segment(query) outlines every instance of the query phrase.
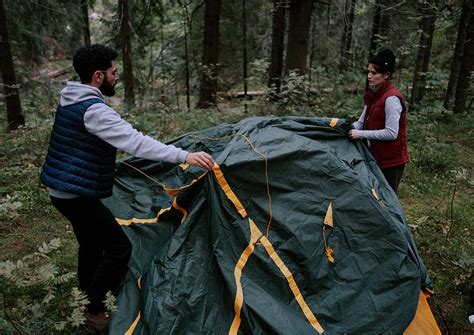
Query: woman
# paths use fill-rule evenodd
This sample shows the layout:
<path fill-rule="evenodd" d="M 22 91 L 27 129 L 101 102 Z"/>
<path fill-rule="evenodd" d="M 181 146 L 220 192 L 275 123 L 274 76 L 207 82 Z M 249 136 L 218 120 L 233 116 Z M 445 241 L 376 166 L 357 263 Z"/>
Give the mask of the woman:
<path fill-rule="evenodd" d="M 367 71 L 369 89 L 364 97 L 365 107 L 358 121 L 353 124 L 354 129 L 350 130 L 349 135 L 350 139 L 363 139 L 367 140 L 369 148 L 389 184 L 396 193 L 402 176 L 405 165 L 409 160 L 406 131 L 406 108 L 405 99 L 398 89 L 389 82 L 395 70 L 395 56 L 390 49 L 382 49 L 373 57 L 369 59 Z"/>

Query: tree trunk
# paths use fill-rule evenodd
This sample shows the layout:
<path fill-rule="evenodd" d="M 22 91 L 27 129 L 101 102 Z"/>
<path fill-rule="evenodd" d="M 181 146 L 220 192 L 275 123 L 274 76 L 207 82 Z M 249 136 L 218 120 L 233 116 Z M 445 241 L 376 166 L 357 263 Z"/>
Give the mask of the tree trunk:
<path fill-rule="evenodd" d="M 428 70 L 434 32 L 437 14 L 436 4 L 436 0 L 432 0 L 430 3 L 426 2 L 423 4 L 421 26 L 422 30 L 420 38 L 420 44 L 418 48 L 418 52 L 415 66 L 415 70 L 410 102 L 410 109 L 412 109 L 423 99 L 425 91 L 426 73 Z"/>
<path fill-rule="evenodd" d="M 216 104 L 217 92 L 218 59 L 219 53 L 219 28 L 222 0 L 205 0 L 204 19 L 203 59 L 202 64 L 203 65 L 201 81 L 200 98 L 197 107 L 200 108 L 205 108 Z"/>
<path fill-rule="evenodd" d="M 132 62 L 132 52 L 131 48 L 130 27 L 129 13 L 128 0 L 119 0 L 119 7 L 120 29 L 119 33 L 120 37 L 120 41 L 122 53 L 123 63 L 123 76 L 124 90 L 125 108 L 128 109 L 135 107 L 134 84 L 134 80 Z"/>
<path fill-rule="evenodd" d="M 471 13 L 467 29 L 465 49 L 461 64 L 460 73 L 455 96 L 454 107 L 453 109 L 454 113 L 463 113 L 465 108 L 466 101 L 470 90 L 471 76 L 473 70 L 474 54 L 474 14 Z"/>
<path fill-rule="evenodd" d="M 166 43 L 165 44 L 164 31 L 165 19 L 164 21 L 165 13 L 165 8 L 163 5 L 163 1 L 161 0 L 159 1 L 160 5 L 160 54 L 159 52 L 160 57 L 161 77 L 160 96 L 160 100 L 162 104 L 165 104 L 165 91 L 166 79 L 165 68 L 164 51 Z"/>
<path fill-rule="evenodd" d="M 317 23 L 317 17 L 315 14 L 315 10 L 313 10 L 312 19 L 312 25 L 310 33 L 310 42 L 311 42 L 309 54 L 309 66 L 310 70 L 308 74 L 308 79 L 311 84 L 313 79 L 312 77 L 312 73 L 311 69 L 313 69 L 314 62 L 315 58 L 315 53 L 316 55 L 315 49 L 317 38 L 317 28 L 318 30 Z"/>
<path fill-rule="evenodd" d="M 83 23 L 84 41 L 85 45 L 90 45 L 91 43 L 90 27 L 89 23 L 88 4 L 88 0 L 80 0 L 80 4 L 81 8 Z"/>
<path fill-rule="evenodd" d="M 388 0 L 376 0 L 375 5 L 375 11 L 373 19 L 372 26 L 371 36 L 369 50 L 369 58 L 373 56 L 376 52 L 378 48 L 378 43 L 381 36 L 385 36 L 387 32 L 389 24 L 389 20 L 386 11 L 384 11 Z"/>
<path fill-rule="evenodd" d="M 375 4 L 375 10 L 373 18 L 370 42 L 368 56 L 368 60 L 375 55 L 378 48 L 378 44 L 380 37 L 384 35 L 388 28 L 388 19 L 387 15 L 382 13 L 384 7 L 387 0 L 376 0 L 374 6 Z M 367 77 L 366 80 L 365 91 L 367 91 L 369 86 Z"/>
<path fill-rule="evenodd" d="M 465 50 L 466 37 L 468 24 L 470 16 L 474 15 L 472 5 L 472 0 L 464 0 L 460 19 L 458 27 L 458 31 L 457 36 L 451 67 L 450 75 L 444 103 L 444 107 L 449 110 L 452 110 L 453 106 L 461 68 L 461 63 Z"/>
<path fill-rule="evenodd" d="M 270 61 L 270 65 L 268 71 L 268 87 L 270 88 L 274 85 L 276 93 L 280 91 L 281 77 L 283 69 L 284 38 L 285 30 L 285 24 L 286 2 L 278 0 L 274 0 L 273 20 L 272 33 L 272 41 Z"/>
<path fill-rule="evenodd" d="M 247 100 L 248 84 L 247 80 L 248 76 L 248 72 L 247 69 L 248 65 L 247 52 L 247 24 L 246 13 L 247 15 L 246 8 L 246 0 L 242 0 L 242 24 L 243 46 L 243 76 L 244 92 L 244 96 Z M 247 108 L 247 105 L 245 105 L 245 108 Z"/>
<path fill-rule="evenodd" d="M 313 1 L 311 0 L 292 0 L 290 5 L 289 14 L 289 24 L 286 63 L 286 67 L 287 71 L 295 70 L 300 74 L 305 74 L 307 71 L 307 61 L 309 36 L 311 21 Z"/>
<path fill-rule="evenodd" d="M 356 0 L 345 0 L 344 9 L 344 16 L 343 18 L 344 22 L 344 26 L 341 43 L 341 55 L 339 64 L 339 68 L 341 71 L 345 71 L 349 68 L 350 64 L 351 49 L 352 37 L 353 24 L 354 20 L 354 15 L 356 4 Z"/>
<path fill-rule="evenodd" d="M 186 104 L 188 112 L 191 108 L 190 101 L 190 61 L 189 57 L 188 34 L 190 24 L 189 15 L 188 11 L 187 4 L 182 2 L 183 1 L 178 1 L 180 5 L 183 9 L 184 15 L 184 19 L 183 26 L 184 24 L 184 29 L 185 63 L 185 75 L 186 97 Z"/>
<path fill-rule="evenodd" d="M 1 69 L 7 113 L 7 129 L 12 130 L 17 129 L 20 125 L 24 125 L 25 121 L 22 112 L 21 104 L 18 85 L 17 85 L 10 44 L 5 11 L 3 0 L 0 0 L 0 69 Z"/>
<path fill-rule="evenodd" d="M 188 112 L 191 108 L 190 99 L 190 75 L 189 66 L 190 68 L 189 60 L 188 39 L 188 24 L 187 13 L 186 16 L 186 20 L 184 29 L 185 49 L 185 66 L 186 96 L 186 104 Z"/>

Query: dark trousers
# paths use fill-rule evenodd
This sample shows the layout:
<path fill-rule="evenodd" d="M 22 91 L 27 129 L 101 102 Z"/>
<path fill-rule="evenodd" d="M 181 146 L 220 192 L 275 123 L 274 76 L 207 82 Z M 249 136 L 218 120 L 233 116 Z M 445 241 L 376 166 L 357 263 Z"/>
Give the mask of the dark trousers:
<path fill-rule="evenodd" d="M 398 188 L 402 177 L 404 172 L 405 164 L 400 165 L 384 169 L 381 170 L 389 184 L 396 194 L 398 192 Z"/>
<path fill-rule="evenodd" d="M 89 300 L 88 311 L 95 314 L 104 310 L 103 300 L 109 289 L 114 294 L 127 272 L 132 248 L 130 241 L 108 208 L 104 206 L 100 200 L 82 197 L 70 199 L 63 199 L 51 197 L 51 201 L 61 214 L 65 216 L 72 226 L 79 245 L 78 260 L 78 275 L 80 288 L 88 295 Z"/>

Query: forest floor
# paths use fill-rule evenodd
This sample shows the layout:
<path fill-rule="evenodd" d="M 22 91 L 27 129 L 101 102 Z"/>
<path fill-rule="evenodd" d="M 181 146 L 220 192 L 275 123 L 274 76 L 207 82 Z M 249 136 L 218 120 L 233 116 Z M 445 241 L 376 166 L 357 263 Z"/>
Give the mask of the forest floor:
<path fill-rule="evenodd" d="M 453 115 L 441 109 L 439 101 L 434 100 L 420 107 L 418 111 L 409 115 L 409 142 L 412 161 L 407 167 L 400 189 L 399 196 L 419 251 L 434 283 L 435 293 L 430 299 L 430 304 L 439 326 L 445 334 L 473 334 L 474 328 L 467 321 L 469 289 L 474 286 L 472 271 L 474 267 L 474 196 L 474 185 L 472 175 L 474 163 L 474 112 L 463 115 Z M 13 133 L 0 132 L 0 245 L 0 261 L 16 260 L 35 251 L 40 245 L 57 237 L 62 240 L 63 250 L 54 259 L 58 267 L 70 271 L 75 271 L 77 245 L 70 226 L 60 214 L 51 206 L 46 189 L 39 182 L 39 172 L 45 155 L 55 108 L 55 95 L 29 98 L 24 105 L 27 122 L 25 126 Z M 275 113 L 279 107 L 269 106 L 261 97 L 248 102 L 248 113 L 244 112 L 243 101 L 229 101 L 221 103 L 219 109 L 177 111 L 163 106 L 156 108 L 141 107 L 123 114 L 125 118 L 145 133 L 163 140 L 167 140 L 184 133 L 205 128 L 225 122 L 234 122 L 249 116 L 265 113 L 350 117 L 354 118 L 360 110 L 361 98 L 341 91 L 339 96 L 328 94 L 318 97 L 311 108 L 296 107 Z M 0 104 L 0 122 L 5 126 L 5 106 Z M 7 311 L 8 297 L 3 296 L 3 315 Z M 340 104 L 340 100 L 348 102 L 344 105 Z"/>

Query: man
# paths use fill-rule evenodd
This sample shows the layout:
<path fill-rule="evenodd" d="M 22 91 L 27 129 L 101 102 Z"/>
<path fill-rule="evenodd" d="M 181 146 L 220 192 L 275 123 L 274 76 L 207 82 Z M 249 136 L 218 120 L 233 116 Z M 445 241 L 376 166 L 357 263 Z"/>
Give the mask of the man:
<path fill-rule="evenodd" d="M 211 156 L 204 152 L 191 153 L 170 145 L 166 145 L 139 132 L 121 118 L 119 114 L 106 104 L 103 96 L 112 96 L 116 93 L 114 88 L 119 78 L 116 60 L 118 53 L 107 46 L 96 44 L 80 48 L 74 55 L 73 65 L 82 82 L 68 82 L 66 87 L 60 92 L 60 101 L 52 131 L 50 144 L 41 175 L 41 180 L 48 188 L 52 203 L 71 223 L 79 245 L 78 266 L 79 287 L 88 294 L 89 302 L 86 315 L 87 321 L 96 328 L 102 328 L 108 323 L 103 302 L 107 292 L 116 290 L 126 274 L 132 247 L 130 242 L 110 211 L 99 200 L 111 195 L 114 181 L 116 150 L 120 149 L 134 156 L 157 161 L 164 161 L 174 163 L 186 163 L 211 171 L 214 162 Z"/>

